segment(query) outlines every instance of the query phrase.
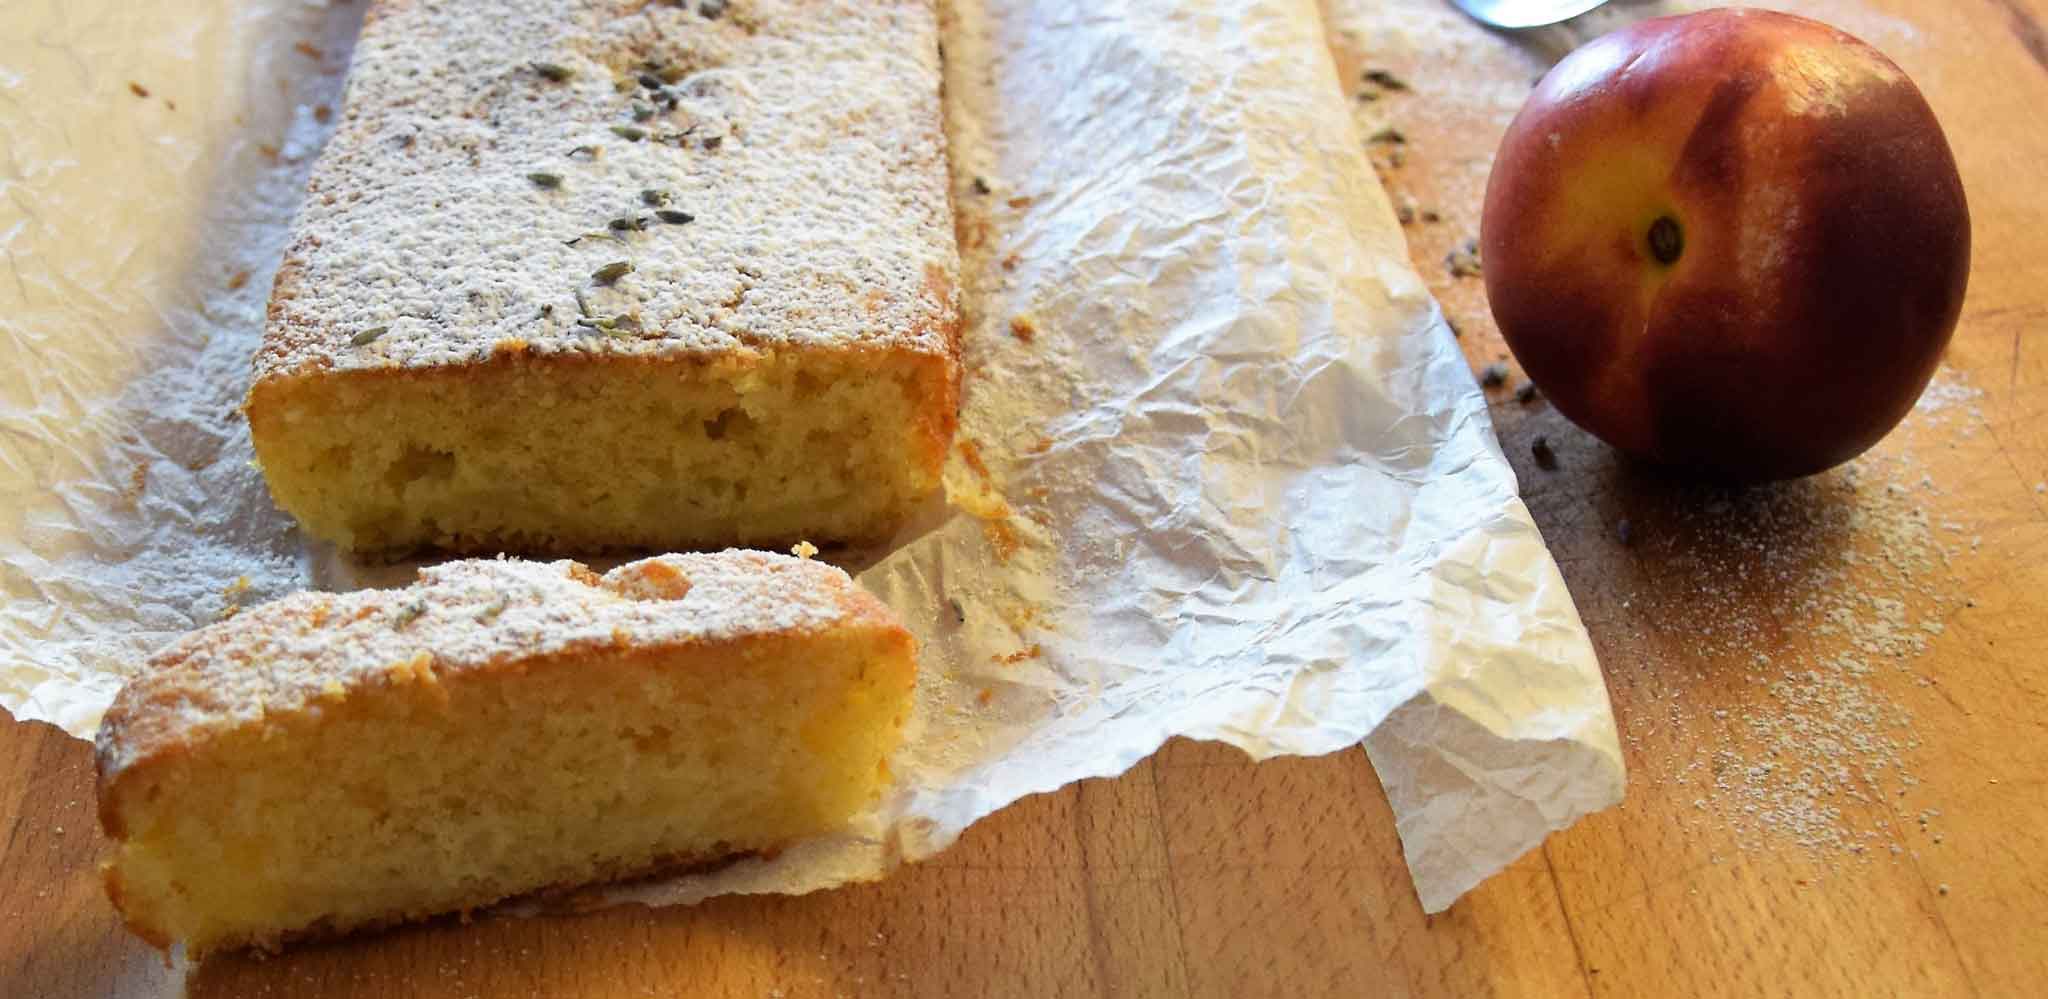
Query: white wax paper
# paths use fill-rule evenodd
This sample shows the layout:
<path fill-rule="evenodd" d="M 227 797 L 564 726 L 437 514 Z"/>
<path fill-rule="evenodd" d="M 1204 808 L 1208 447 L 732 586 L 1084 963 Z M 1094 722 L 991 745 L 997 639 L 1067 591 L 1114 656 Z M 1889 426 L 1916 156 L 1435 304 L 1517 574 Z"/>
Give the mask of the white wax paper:
<path fill-rule="evenodd" d="M 1481 394 L 1408 259 L 1386 198 L 1368 168 L 1331 64 L 1314 0 L 956 0 L 947 6 L 947 96 L 968 294 L 968 394 L 945 506 L 865 564 L 859 578 L 900 612 L 923 644 L 923 678 L 897 793 L 843 834 L 707 875 L 613 890 L 611 897 L 670 904 L 724 891 L 803 891 L 871 877 L 944 848 L 974 821 L 1025 795 L 1124 770 L 1174 735 L 1227 741 L 1256 756 L 1327 753 L 1363 741 L 1388 790 L 1424 907 L 1435 912 L 1557 828 L 1620 799 L 1623 770 L 1607 696 L 1583 627 L 1493 439 Z M 125 671 L 177 632 L 290 588 L 384 578 L 304 547 L 264 494 L 236 406 L 283 232 L 361 9 L 288 0 L 178 0 L 155 5 L 49 0 L 25 8 L 0 45 L 0 235 L 12 279 L 0 281 L 0 705 L 87 738 Z"/>

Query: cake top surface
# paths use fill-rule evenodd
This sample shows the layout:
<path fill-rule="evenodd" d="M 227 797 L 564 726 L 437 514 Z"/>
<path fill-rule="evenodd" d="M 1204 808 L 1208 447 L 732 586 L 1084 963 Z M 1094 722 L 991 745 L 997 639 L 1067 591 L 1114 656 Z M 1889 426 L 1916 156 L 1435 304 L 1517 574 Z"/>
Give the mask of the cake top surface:
<path fill-rule="evenodd" d="M 940 118 L 936 15 L 931 0 L 519 0 L 488 4 L 422 0 L 376 0 L 356 50 L 341 118 L 312 175 L 274 290 L 256 375 L 449 366 L 499 353 L 643 356 L 798 347 L 951 351 L 957 263 Z"/>
<path fill-rule="evenodd" d="M 671 647 L 773 635 L 804 634 L 854 622 L 894 626 L 894 617 L 842 571 L 825 563 L 762 552 L 731 550 L 719 553 L 666 555 L 626 564 L 600 576 L 575 561 L 463 560 L 421 569 L 416 583 L 403 589 L 296 593 L 192 632 L 151 658 L 119 695 L 103 720 L 98 739 L 102 775 L 110 775 L 148 754 L 210 732 L 258 722 L 268 713 L 297 711 L 372 683 L 487 668 L 503 663 L 616 649 Z"/>

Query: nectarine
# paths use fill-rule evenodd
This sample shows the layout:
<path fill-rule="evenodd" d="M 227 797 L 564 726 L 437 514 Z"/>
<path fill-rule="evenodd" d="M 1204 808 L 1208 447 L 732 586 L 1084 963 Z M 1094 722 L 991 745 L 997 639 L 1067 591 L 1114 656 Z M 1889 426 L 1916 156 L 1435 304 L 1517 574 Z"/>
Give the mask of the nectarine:
<path fill-rule="evenodd" d="M 1726 9 L 1642 22 L 1580 47 L 1545 76 L 1507 131 L 1488 182 L 1481 239 L 1489 304 L 1517 360 L 1564 415 L 1626 453 L 1717 477 L 1746 480 L 1792 477 L 1823 470 L 1867 450 L 1903 418 L 1931 378 L 1960 312 L 1968 270 L 1970 227 L 1962 185 L 1945 135 L 1921 93 L 1898 67 L 1866 43 L 1818 22 L 1766 11 Z"/>

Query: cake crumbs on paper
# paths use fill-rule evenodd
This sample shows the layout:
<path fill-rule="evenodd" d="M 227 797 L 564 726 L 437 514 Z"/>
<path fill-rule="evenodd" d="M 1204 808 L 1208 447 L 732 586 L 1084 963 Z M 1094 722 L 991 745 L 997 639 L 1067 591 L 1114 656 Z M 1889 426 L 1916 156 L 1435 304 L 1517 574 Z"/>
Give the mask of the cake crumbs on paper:
<path fill-rule="evenodd" d="M 149 89 L 140 83 L 135 81 L 130 81 L 127 85 L 130 92 L 136 97 L 142 99 L 147 99 L 150 95 Z"/>
<path fill-rule="evenodd" d="M 1006 512 L 1003 517 L 982 519 L 983 529 L 986 538 L 999 563 L 1007 564 L 1021 547 L 1021 542 L 1011 525 Z"/>
<path fill-rule="evenodd" d="M 1010 332 L 1020 341 L 1028 344 L 1034 341 L 1038 333 L 1036 322 L 1029 314 L 1021 313 L 1011 318 L 1009 325 Z"/>
<path fill-rule="evenodd" d="M 979 448 L 974 441 L 963 436 L 958 440 L 956 447 L 964 463 L 980 478 L 985 482 L 990 480 L 990 473 L 980 454 Z"/>
<path fill-rule="evenodd" d="M 241 601 L 251 588 L 252 584 L 247 575 L 241 575 L 222 589 L 221 594 L 223 604 L 216 616 L 217 620 L 226 620 L 233 617 L 243 609 Z"/>
<path fill-rule="evenodd" d="M 1044 653 L 1040 644 L 1034 643 L 1022 649 L 1009 653 L 989 657 L 991 662 L 1007 666 L 1012 666 L 1025 661 L 1038 658 Z"/>
<path fill-rule="evenodd" d="M 819 550 L 817 546 L 807 540 L 801 540 L 792 547 L 791 554 L 800 559 L 810 559 L 816 555 Z"/>
<path fill-rule="evenodd" d="M 146 461 L 138 460 L 130 471 L 122 498 L 126 505 L 131 508 L 138 506 L 148 490 L 149 465 Z"/>

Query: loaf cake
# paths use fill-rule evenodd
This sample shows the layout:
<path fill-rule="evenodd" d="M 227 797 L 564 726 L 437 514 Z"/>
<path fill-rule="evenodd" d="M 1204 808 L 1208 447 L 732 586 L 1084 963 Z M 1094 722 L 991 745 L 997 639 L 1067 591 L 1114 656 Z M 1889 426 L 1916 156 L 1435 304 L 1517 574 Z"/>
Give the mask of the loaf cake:
<path fill-rule="evenodd" d="M 912 639 L 886 608 L 829 565 L 783 556 L 731 551 L 649 558 L 598 576 L 576 563 L 467 560 L 421 571 L 417 584 L 402 590 L 295 594 L 195 632 L 155 657 L 118 695 L 97 733 L 99 816 L 116 849 L 104 872 L 109 893 L 133 930 L 161 948 L 182 940 L 191 956 L 468 910 L 525 893 L 615 880 L 758 851 L 838 827 L 877 798 L 908 710 L 915 669 Z"/>
<path fill-rule="evenodd" d="M 941 118 L 934 0 L 504 0 L 495 4 L 373 0 L 356 50 L 338 126 L 316 165 L 275 284 L 245 412 L 272 496 L 313 535 L 353 550 L 553 551 L 705 548 L 884 538 L 936 485 L 955 424 L 958 393 L 956 265 Z"/>

